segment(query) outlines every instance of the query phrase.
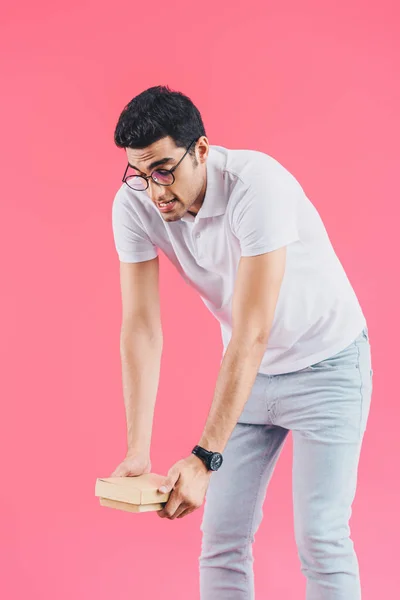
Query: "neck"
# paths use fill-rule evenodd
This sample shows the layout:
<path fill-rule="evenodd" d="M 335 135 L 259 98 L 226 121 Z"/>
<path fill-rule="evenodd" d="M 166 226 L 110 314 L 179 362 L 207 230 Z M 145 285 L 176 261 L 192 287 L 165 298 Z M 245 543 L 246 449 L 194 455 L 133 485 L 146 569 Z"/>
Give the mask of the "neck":
<path fill-rule="evenodd" d="M 192 206 L 192 210 L 187 211 L 195 217 L 203 204 L 205 198 L 207 186 L 207 174 L 205 171 L 204 181 L 202 187 L 198 196 L 196 200 Z"/>

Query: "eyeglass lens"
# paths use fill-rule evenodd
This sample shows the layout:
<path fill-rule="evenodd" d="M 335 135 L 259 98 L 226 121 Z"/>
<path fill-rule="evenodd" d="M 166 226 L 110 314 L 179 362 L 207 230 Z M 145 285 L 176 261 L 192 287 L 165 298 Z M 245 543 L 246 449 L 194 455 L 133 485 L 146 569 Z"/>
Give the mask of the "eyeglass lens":
<path fill-rule="evenodd" d="M 152 179 L 157 183 L 161 185 L 171 185 L 174 179 L 173 174 L 168 171 L 162 170 L 156 170 L 151 175 Z M 142 176 L 131 175 L 126 178 L 127 185 L 133 189 L 138 190 L 145 190 L 147 187 L 147 181 Z"/>

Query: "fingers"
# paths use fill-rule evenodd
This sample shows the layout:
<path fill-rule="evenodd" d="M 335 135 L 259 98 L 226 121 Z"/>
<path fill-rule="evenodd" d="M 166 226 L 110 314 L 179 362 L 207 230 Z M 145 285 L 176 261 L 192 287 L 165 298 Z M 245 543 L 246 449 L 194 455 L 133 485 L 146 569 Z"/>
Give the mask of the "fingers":
<path fill-rule="evenodd" d="M 118 477 L 125 474 L 125 470 L 123 468 L 122 470 L 120 466 L 116 468 L 111 475 L 111 477 Z"/>
<path fill-rule="evenodd" d="M 174 516 L 174 518 L 181 518 L 195 511 L 199 507 L 197 507 L 190 505 L 181 505 L 181 507 L 176 512 Z"/>
<path fill-rule="evenodd" d="M 170 518 L 170 520 L 174 520 L 176 518 L 190 506 L 186 503 L 181 503 L 177 508 Z"/>
<path fill-rule="evenodd" d="M 178 482 L 180 475 L 179 469 L 174 468 L 169 471 L 168 475 L 165 479 L 164 481 L 158 489 L 159 492 L 166 493 L 172 491 L 177 482 Z"/>
<path fill-rule="evenodd" d="M 167 518 L 171 519 L 174 514 L 181 504 L 183 500 L 179 495 L 176 490 L 171 492 L 168 500 L 163 509 L 156 513 L 162 518 Z"/>
<path fill-rule="evenodd" d="M 162 518 L 167 518 L 173 520 L 180 517 L 183 513 L 188 514 L 187 511 L 192 512 L 201 506 L 199 506 L 188 498 L 184 496 L 176 489 L 171 493 L 167 503 L 161 511 L 157 511 L 157 514 Z"/>
<path fill-rule="evenodd" d="M 120 477 L 125 477 L 131 475 L 131 471 L 128 466 L 121 463 L 114 471 L 111 476 Z"/>
<path fill-rule="evenodd" d="M 180 519 L 190 514 L 196 510 L 197 509 L 193 507 L 189 507 L 180 513 L 176 518 Z"/>

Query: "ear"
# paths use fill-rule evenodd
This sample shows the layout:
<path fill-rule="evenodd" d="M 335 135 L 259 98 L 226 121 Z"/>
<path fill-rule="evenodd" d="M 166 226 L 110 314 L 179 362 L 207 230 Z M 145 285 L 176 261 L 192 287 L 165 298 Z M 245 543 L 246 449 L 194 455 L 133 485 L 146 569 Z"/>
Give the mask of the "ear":
<path fill-rule="evenodd" d="M 196 157 L 199 163 L 202 164 L 206 163 L 209 151 L 209 142 L 207 137 L 205 136 L 201 136 L 197 142 L 195 146 L 196 150 Z"/>

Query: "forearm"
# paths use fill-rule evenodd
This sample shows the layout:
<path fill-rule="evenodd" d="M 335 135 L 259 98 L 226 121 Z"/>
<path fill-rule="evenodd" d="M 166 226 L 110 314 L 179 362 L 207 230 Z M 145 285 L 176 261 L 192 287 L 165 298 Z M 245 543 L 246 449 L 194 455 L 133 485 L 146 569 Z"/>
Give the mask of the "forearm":
<path fill-rule="evenodd" d="M 235 342 L 230 341 L 221 364 L 218 376 L 213 400 L 207 420 L 199 445 L 209 450 L 222 453 L 249 396 L 266 348 L 266 343 L 258 341 L 253 343 Z"/>
<path fill-rule="evenodd" d="M 123 393 L 126 415 L 128 452 L 136 451 L 150 453 L 150 449 L 155 405 L 159 381 L 162 350 L 163 342 L 160 336 L 153 337 L 147 330 L 129 331 L 122 330 L 120 344 Z"/>

